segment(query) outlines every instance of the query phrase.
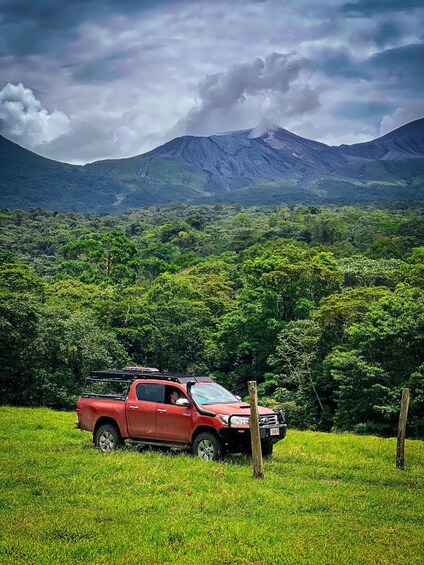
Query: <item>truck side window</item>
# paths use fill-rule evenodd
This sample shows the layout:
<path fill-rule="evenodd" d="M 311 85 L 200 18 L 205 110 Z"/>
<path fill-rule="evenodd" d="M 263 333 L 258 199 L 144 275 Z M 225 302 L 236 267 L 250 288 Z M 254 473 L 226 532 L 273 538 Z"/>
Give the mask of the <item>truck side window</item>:
<path fill-rule="evenodd" d="M 186 397 L 178 388 L 170 386 L 166 386 L 165 389 L 165 403 L 168 404 L 175 404 L 177 399 L 182 398 L 186 398 Z"/>
<path fill-rule="evenodd" d="M 138 400 L 146 401 L 150 402 L 163 403 L 164 393 L 164 385 L 160 384 L 148 383 L 139 383 L 136 388 L 136 395 Z"/>

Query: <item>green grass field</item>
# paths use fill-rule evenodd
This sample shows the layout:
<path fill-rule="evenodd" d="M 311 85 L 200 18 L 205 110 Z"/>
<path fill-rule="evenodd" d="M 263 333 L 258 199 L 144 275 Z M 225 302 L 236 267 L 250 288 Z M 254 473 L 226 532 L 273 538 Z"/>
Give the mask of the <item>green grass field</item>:
<path fill-rule="evenodd" d="M 46 409 L 0 408 L 1 442 L 0 563 L 47 564 L 51 563 L 124 564 L 295 564 L 420 564 L 424 562 L 423 514 L 424 441 L 406 441 L 406 471 L 395 470 L 395 439 L 291 431 L 276 447 L 274 457 L 265 463 L 265 480 L 253 479 L 249 457 L 233 456 L 221 464 L 204 462 L 182 454 L 147 451 L 142 453 L 126 450 L 110 454 L 99 453 L 92 446 L 90 434 L 73 429 L 74 414 L 54 412 Z"/>

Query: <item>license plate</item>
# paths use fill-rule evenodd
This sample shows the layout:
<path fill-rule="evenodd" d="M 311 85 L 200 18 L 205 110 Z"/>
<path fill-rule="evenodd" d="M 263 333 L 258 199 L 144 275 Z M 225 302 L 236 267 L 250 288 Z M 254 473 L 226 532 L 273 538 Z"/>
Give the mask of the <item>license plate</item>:
<path fill-rule="evenodd" d="M 270 428 L 270 435 L 273 436 L 279 435 L 279 428 Z"/>

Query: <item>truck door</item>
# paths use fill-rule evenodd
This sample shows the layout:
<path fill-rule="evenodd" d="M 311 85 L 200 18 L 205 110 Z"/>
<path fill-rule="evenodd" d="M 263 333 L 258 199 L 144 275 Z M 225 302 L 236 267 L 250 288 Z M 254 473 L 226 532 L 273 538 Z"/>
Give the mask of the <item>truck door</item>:
<path fill-rule="evenodd" d="M 181 390 L 166 384 L 164 398 L 162 402 L 157 404 L 156 438 L 164 441 L 181 442 L 189 442 L 191 437 L 193 406 L 188 407 L 176 405 L 172 403 L 171 398 L 173 392 L 178 391 L 179 398 L 187 398 Z"/>
<path fill-rule="evenodd" d="M 129 436 L 133 438 L 147 439 L 156 440 L 156 425 L 158 404 L 162 405 L 164 397 L 164 385 L 153 383 L 137 383 L 135 393 L 136 399 L 128 400 L 126 404 L 128 429 Z"/>

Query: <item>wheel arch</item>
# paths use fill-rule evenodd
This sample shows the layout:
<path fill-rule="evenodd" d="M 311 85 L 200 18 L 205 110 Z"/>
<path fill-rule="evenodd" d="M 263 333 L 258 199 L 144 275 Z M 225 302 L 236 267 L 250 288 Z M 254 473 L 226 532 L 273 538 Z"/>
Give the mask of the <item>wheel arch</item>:
<path fill-rule="evenodd" d="M 199 425 L 194 431 L 192 435 L 191 442 L 191 444 L 193 444 L 197 436 L 201 433 L 206 432 L 211 433 L 221 442 L 223 441 L 222 440 L 216 430 L 216 429 L 210 426 L 204 425 Z"/>
<path fill-rule="evenodd" d="M 97 421 L 94 428 L 93 433 L 93 442 L 98 429 L 102 426 L 106 424 L 110 424 L 114 426 L 115 426 L 121 436 L 121 432 L 119 426 L 117 422 L 114 418 L 105 416 L 101 416 Z"/>

